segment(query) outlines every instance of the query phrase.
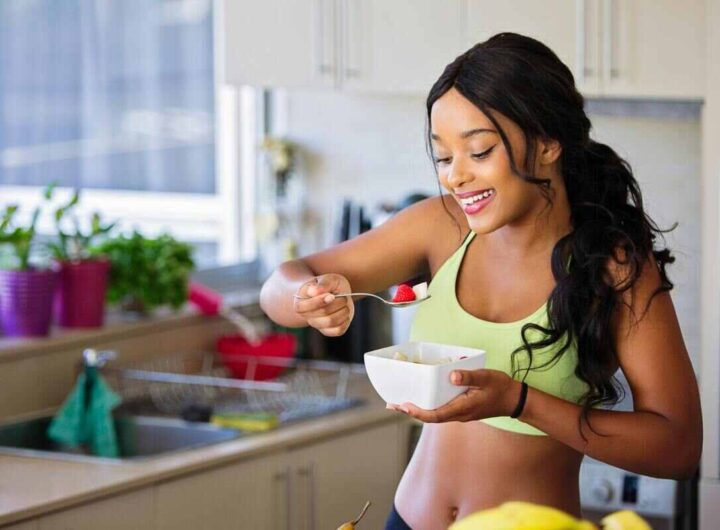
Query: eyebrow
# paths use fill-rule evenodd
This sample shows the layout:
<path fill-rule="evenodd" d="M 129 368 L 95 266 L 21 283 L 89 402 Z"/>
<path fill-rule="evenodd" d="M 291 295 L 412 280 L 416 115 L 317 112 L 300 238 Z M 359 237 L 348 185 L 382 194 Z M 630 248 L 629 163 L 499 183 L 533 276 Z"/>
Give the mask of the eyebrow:
<path fill-rule="evenodd" d="M 460 134 L 460 137 L 464 139 L 468 138 L 471 136 L 482 133 L 497 133 L 494 129 L 481 128 L 471 129 L 472 130 L 465 131 Z M 433 133 L 432 132 L 431 138 L 435 140 L 442 140 L 439 136 Z"/>

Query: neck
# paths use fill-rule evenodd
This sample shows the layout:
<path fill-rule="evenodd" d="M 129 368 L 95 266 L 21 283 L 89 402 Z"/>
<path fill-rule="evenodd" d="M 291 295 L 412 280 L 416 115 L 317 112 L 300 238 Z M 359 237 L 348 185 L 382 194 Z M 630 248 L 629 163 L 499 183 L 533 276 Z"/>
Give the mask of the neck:
<path fill-rule="evenodd" d="M 524 258 L 551 253 L 557 241 L 573 230 L 570 219 L 570 207 L 564 186 L 555 188 L 552 204 L 548 204 L 543 196 L 534 207 L 520 218 L 502 227 L 491 234 L 491 239 L 504 254 L 516 258 Z"/>

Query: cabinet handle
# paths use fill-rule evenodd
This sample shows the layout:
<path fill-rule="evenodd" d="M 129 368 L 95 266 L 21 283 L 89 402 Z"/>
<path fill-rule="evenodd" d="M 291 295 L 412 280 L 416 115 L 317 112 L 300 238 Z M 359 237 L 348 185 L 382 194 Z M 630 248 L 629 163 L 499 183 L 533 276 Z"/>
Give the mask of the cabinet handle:
<path fill-rule="evenodd" d="M 325 38 L 325 19 L 326 9 L 324 4 L 324 0 L 315 0 L 316 27 L 317 25 L 316 51 L 315 49 L 318 72 L 321 76 L 333 73 L 332 65 L 325 61 L 325 49 L 326 45 Z"/>
<path fill-rule="evenodd" d="M 343 56 L 344 60 L 343 69 L 345 77 L 350 78 L 356 78 L 360 76 L 360 69 L 352 66 L 351 63 L 351 53 L 350 18 L 349 12 L 351 3 L 347 0 L 342 0 L 342 31 L 343 37 L 342 42 L 343 46 Z M 356 5 L 359 5 L 359 2 L 352 2 Z"/>
<path fill-rule="evenodd" d="M 309 491 L 308 502 L 309 524 L 310 529 L 316 529 L 315 504 L 315 479 L 314 464 L 312 463 L 307 466 L 299 468 L 297 472 L 299 476 L 306 479 L 307 489 Z"/>
<path fill-rule="evenodd" d="M 603 59 L 604 70 L 611 80 L 619 77 L 619 71 L 614 67 L 613 39 L 615 36 L 615 27 L 614 23 L 615 5 L 614 0 L 604 0 L 603 9 L 604 20 Z"/>
<path fill-rule="evenodd" d="M 291 506 L 291 501 L 290 468 L 288 467 L 284 470 L 273 475 L 273 480 L 277 482 L 283 482 L 285 487 L 285 530 L 291 530 L 291 512 L 290 514 Z"/>
<path fill-rule="evenodd" d="M 587 0 L 576 0 L 576 26 L 578 34 L 576 41 L 576 70 L 580 83 L 584 82 L 586 78 L 593 75 L 592 69 L 588 67 L 586 60 L 587 50 Z"/>

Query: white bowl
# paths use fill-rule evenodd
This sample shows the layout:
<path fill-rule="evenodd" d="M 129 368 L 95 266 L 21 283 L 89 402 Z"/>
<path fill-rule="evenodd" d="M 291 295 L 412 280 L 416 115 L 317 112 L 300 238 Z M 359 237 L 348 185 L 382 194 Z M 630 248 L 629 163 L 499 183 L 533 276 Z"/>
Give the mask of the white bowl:
<path fill-rule="evenodd" d="M 364 353 L 364 362 L 369 379 L 377 392 L 387 403 L 398 404 L 409 402 L 428 410 L 437 409 L 465 391 L 468 387 L 453 385 L 450 381 L 450 374 L 454 369 L 471 370 L 483 368 L 485 364 L 485 350 L 425 342 L 407 342 Z M 393 359 L 396 352 L 401 352 L 410 359 L 422 358 L 421 363 Z M 422 364 L 439 360 L 449 357 L 452 361 L 441 364 Z"/>

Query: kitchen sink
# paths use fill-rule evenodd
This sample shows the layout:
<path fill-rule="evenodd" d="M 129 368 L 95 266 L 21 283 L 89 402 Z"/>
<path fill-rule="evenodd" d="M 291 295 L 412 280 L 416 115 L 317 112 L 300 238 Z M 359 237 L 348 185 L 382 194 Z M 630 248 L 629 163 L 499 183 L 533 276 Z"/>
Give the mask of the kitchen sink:
<path fill-rule="evenodd" d="M 119 458 L 94 457 L 81 449 L 64 446 L 56 443 L 47 437 L 47 430 L 53 416 L 46 416 L 35 419 L 0 425 L 0 454 L 7 454 L 89 461 L 105 461 L 114 462 L 138 460 L 234 439 L 243 435 L 237 430 L 219 428 L 205 423 L 193 423 L 171 418 L 132 416 L 121 416 L 114 418 L 120 453 Z"/>

